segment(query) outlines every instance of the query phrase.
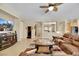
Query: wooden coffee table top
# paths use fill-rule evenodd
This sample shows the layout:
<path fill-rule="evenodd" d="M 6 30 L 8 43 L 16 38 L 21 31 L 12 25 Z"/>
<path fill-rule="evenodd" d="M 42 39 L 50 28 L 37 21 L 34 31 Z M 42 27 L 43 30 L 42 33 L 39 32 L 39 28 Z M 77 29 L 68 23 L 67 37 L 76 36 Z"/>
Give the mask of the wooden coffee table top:
<path fill-rule="evenodd" d="M 53 42 L 51 40 L 47 39 L 38 39 L 35 43 L 35 45 L 53 45 Z"/>

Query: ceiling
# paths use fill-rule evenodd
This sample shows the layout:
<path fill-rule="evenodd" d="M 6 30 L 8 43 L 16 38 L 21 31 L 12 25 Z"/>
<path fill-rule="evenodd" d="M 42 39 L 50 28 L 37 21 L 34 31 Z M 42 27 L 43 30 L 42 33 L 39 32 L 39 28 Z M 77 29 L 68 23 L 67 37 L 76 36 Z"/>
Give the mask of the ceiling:
<path fill-rule="evenodd" d="M 2 5 L 9 9 L 9 10 L 13 11 L 21 18 L 25 21 L 29 20 L 30 21 L 46 21 L 53 20 L 51 21 L 58 20 L 67 20 L 72 19 L 79 18 L 79 3 L 63 3 L 63 4 L 59 6 L 58 12 L 51 11 L 45 14 L 46 13 L 44 13 L 46 9 L 42 9 L 38 7 L 44 5 L 49 5 L 46 3 L 7 3 L 5 4 L 0 4 Z"/>

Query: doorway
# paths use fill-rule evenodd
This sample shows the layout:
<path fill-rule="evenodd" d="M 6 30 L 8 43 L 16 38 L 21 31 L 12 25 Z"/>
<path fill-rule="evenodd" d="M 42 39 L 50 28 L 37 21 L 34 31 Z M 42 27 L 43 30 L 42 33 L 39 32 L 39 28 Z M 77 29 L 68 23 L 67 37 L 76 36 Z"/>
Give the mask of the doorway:
<path fill-rule="evenodd" d="M 27 38 L 30 38 L 31 40 L 31 33 L 32 35 L 31 30 L 31 26 L 28 26 L 27 29 Z"/>

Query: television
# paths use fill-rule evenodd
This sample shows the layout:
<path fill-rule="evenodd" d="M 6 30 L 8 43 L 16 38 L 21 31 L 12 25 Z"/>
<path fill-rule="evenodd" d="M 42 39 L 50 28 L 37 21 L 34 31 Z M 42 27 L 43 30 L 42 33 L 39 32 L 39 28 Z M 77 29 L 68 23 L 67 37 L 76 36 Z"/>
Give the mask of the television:
<path fill-rule="evenodd" d="M 0 31 L 12 31 L 13 29 L 13 22 L 2 18 L 0 18 Z"/>

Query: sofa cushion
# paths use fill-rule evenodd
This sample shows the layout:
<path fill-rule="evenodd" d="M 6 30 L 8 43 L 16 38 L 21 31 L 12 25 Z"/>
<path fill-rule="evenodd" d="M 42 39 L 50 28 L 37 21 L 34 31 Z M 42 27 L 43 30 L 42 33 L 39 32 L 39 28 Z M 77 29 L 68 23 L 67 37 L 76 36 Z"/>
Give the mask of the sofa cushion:
<path fill-rule="evenodd" d="M 69 33 L 65 33 L 63 36 L 63 37 L 70 38 L 72 35 Z"/>
<path fill-rule="evenodd" d="M 73 43 L 72 44 L 78 47 L 79 47 L 79 42 L 74 40 L 73 39 Z"/>
<path fill-rule="evenodd" d="M 63 45 L 62 43 L 60 47 L 66 52 L 73 55 L 79 55 L 79 51 L 78 48 L 71 44 L 63 43 Z"/>
<path fill-rule="evenodd" d="M 73 39 L 67 38 L 63 38 L 63 39 L 66 43 L 70 43 L 71 44 Z"/>
<path fill-rule="evenodd" d="M 79 35 L 73 35 L 73 39 L 77 41 L 79 41 Z"/>

